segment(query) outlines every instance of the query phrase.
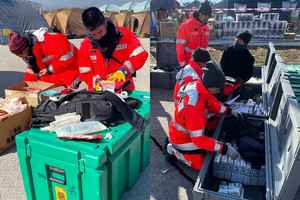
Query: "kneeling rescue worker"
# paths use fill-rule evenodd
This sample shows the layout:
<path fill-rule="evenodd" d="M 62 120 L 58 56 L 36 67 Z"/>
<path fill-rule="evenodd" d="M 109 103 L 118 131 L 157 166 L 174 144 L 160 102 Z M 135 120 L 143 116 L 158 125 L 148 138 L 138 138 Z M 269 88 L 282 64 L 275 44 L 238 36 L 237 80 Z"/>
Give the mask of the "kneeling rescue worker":
<path fill-rule="evenodd" d="M 83 41 L 80 48 L 79 69 L 81 81 L 86 82 L 89 90 L 98 90 L 97 82 L 104 80 L 111 80 L 116 82 L 116 86 L 124 84 L 126 82 L 130 82 L 125 89 L 129 91 L 134 90 L 134 84 L 132 79 L 132 75 L 143 66 L 147 59 L 148 53 L 143 48 L 135 35 L 124 27 L 116 27 L 111 21 L 106 20 L 102 12 L 97 7 L 92 7 L 85 10 L 82 14 L 82 19 L 85 26 L 89 31 L 89 34 Z"/>
<path fill-rule="evenodd" d="M 170 143 L 167 146 L 167 152 L 195 170 L 200 170 L 203 164 L 203 161 L 207 152 L 217 152 L 223 154 L 227 154 L 232 157 L 233 160 L 239 157 L 239 153 L 230 145 L 216 140 L 208 135 L 206 131 L 206 127 L 209 113 L 219 113 L 234 114 L 229 107 L 224 106 L 221 102 L 218 101 L 214 95 L 223 91 L 223 89 L 225 82 L 225 78 L 223 73 L 219 66 L 215 65 L 203 65 L 210 60 L 209 53 L 203 49 L 197 49 L 193 54 L 193 68 L 189 64 L 179 71 L 176 78 L 179 85 L 179 89 L 175 90 L 175 106 L 174 119 L 169 126 L 169 139 Z M 202 73 L 201 66 L 204 71 L 203 77 Z"/>
<path fill-rule="evenodd" d="M 26 70 L 24 78 L 25 81 L 41 81 L 53 83 L 59 85 L 70 86 L 74 86 L 75 83 L 79 75 L 78 73 L 77 58 L 77 48 L 72 44 L 68 41 L 67 37 L 62 34 L 58 33 L 49 33 L 46 28 L 40 28 L 39 30 L 35 31 L 31 34 L 23 36 L 13 31 L 9 36 L 9 41 L 8 45 L 11 52 L 20 57 L 29 65 Z"/>

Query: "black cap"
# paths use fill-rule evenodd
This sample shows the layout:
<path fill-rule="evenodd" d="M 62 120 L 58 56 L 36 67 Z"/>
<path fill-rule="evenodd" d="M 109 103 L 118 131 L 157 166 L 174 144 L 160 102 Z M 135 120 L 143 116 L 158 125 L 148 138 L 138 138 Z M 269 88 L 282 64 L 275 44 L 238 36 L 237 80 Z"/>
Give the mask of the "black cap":
<path fill-rule="evenodd" d="M 194 61 L 198 63 L 201 62 L 201 63 L 205 63 L 211 60 L 211 58 L 209 52 L 207 50 L 202 48 L 199 48 L 195 50 L 192 56 Z"/>
<path fill-rule="evenodd" d="M 102 25 L 105 24 L 105 18 L 102 12 L 96 7 L 90 7 L 83 11 L 82 16 L 82 20 L 85 27 L 90 30 L 93 30 Z"/>
<path fill-rule="evenodd" d="M 200 14 L 204 15 L 208 15 L 210 17 L 212 14 L 212 9 L 209 3 L 209 1 L 204 1 L 201 5 L 199 11 Z"/>
<path fill-rule="evenodd" d="M 247 45 L 250 41 L 252 37 L 252 34 L 247 31 L 241 33 L 236 37 L 240 39 Z"/>

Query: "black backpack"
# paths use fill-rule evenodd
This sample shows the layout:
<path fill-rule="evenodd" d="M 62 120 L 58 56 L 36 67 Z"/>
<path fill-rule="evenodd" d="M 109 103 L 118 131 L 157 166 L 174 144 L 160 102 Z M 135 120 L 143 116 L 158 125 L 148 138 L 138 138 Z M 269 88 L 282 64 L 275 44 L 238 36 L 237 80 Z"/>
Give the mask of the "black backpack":
<path fill-rule="evenodd" d="M 122 101 L 118 96 L 113 93 L 107 91 L 99 93 L 84 91 L 79 92 L 71 93 L 63 97 L 58 101 L 46 100 L 35 109 L 33 110 L 33 114 L 32 127 L 37 128 L 48 126 L 50 122 L 55 120 L 54 116 L 69 113 L 75 112 L 80 115 L 82 121 L 89 120 L 94 120 L 99 121 L 109 126 L 111 126 L 121 122 L 122 121 L 126 121 L 130 123 L 136 130 L 141 131 L 144 129 L 145 123 L 145 119 L 133 110 L 137 107 L 142 103 L 138 100 L 133 98 L 128 98 L 126 102 Z"/>

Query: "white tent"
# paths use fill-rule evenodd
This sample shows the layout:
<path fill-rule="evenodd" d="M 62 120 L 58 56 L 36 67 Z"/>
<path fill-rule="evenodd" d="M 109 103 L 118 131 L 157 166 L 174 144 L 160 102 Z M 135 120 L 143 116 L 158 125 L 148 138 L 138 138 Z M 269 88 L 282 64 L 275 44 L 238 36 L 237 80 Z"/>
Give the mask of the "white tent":
<path fill-rule="evenodd" d="M 98 8 L 103 12 L 120 12 L 120 9 L 118 5 L 112 4 L 106 4 Z"/>
<path fill-rule="evenodd" d="M 147 11 L 151 10 L 150 9 L 150 0 L 146 0 L 142 2 L 140 2 L 135 4 L 132 9 L 134 13 L 142 12 Z"/>
<path fill-rule="evenodd" d="M 120 11 L 133 11 L 133 9 L 136 4 L 136 2 L 129 2 L 127 3 L 123 4 L 125 5 L 120 6 Z"/>

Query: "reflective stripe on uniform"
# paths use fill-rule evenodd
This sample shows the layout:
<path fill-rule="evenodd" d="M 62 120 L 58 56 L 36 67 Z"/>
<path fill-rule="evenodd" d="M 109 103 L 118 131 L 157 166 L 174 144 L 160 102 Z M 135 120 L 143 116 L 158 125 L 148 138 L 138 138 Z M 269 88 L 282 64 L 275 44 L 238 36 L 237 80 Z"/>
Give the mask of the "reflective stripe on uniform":
<path fill-rule="evenodd" d="M 222 145 L 221 144 L 217 142 L 215 145 L 214 150 L 216 152 L 220 152 Z"/>
<path fill-rule="evenodd" d="M 79 72 L 82 73 L 87 73 L 91 71 L 91 67 L 83 66 L 85 67 L 79 67 Z"/>
<path fill-rule="evenodd" d="M 196 106 L 195 105 L 197 104 L 198 100 L 198 96 L 199 96 L 198 92 L 196 88 L 196 83 L 194 82 L 190 83 L 185 87 L 185 88 L 183 92 L 185 93 L 185 95 L 189 97 L 188 105 Z"/>
<path fill-rule="evenodd" d="M 176 42 L 176 44 L 186 44 L 187 41 L 182 39 L 177 39 Z"/>
<path fill-rule="evenodd" d="M 59 60 L 62 61 L 66 61 L 73 57 L 74 55 L 73 49 L 72 51 L 70 51 L 67 53 L 61 56 Z"/>
<path fill-rule="evenodd" d="M 185 51 L 190 53 L 194 52 L 195 49 L 193 49 L 189 47 L 185 47 L 184 50 Z"/>
<path fill-rule="evenodd" d="M 187 134 L 189 134 L 187 129 L 186 129 L 179 124 L 175 122 L 174 123 L 175 127 L 178 131 L 185 132 Z"/>
<path fill-rule="evenodd" d="M 45 63 L 46 63 L 52 60 L 53 58 L 54 60 L 54 56 L 52 55 L 48 55 L 50 56 L 44 56 L 46 57 L 42 58 L 42 62 Z"/>
<path fill-rule="evenodd" d="M 49 65 L 48 67 L 48 71 L 52 73 L 54 72 L 54 69 L 52 65 Z"/>
<path fill-rule="evenodd" d="M 183 127 L 179 124 L 175 122 L 174 123 L 175 129 L 179 131 L 183 132 L 188 135 L 192 137 L 199 137 L 204 135 L 204 129 L 200 129 L 191 131 Z"/>
<path fill-rule="evenodd" d="M 119 44 L 117 45 L 115 50 L 117 51 L 118 50 L 122 50 L 128 48 L 128 45 L 126 44 Z"/>
<path fill-rule="evenodd" d="M 135 72 L 135 70 L 131 62 L 129 61 L 125 61 L 124 64 L 124 66 L 126 66 L 128 70 L 129 70 L 131 74 Z"/>
<path fill-rule="evenodd" d="M 189 143 L 177 144 L 171 144 L 175 147 L 173 148 L 184 151 L 188 151 L 199 150 L 199 149 L 194 143 L 190 142 Z"/>
<path fill-rule="evenodd" d="M 226 107 L 223 105 L 221 105 L 220 112 L 220 113 L 224 113 L 226 111 Z"/>
<path fill-rule="evenodd" d="M 198 130 L 190 131 L 190 136 L 193 137 L 198 137 L 203 136 L 204 132 L 204 129 L 200 129 Z"/>
<path fill-rule="evenodd" d="M 188 96 L 188 100 L 187 105 L 196 106 L 196 103 L 197 105 L 199 95 L 196 86 L 196 82 L 193 82 L 186 85 L 183 85 L 179 90 L 179 95 L 178 95 L 180 98 L 180 102 L 178 106 L 178 111 L 181 112 L 181 111 L 185 106 L 185 102 L 183 101 L 186 96 Z"/>
<path fill-rule="evenodd" d="M 143 47 L 141 46 L 138 47 L 132 51 L 132 54 L 131 52 L 130 57 L 139 55 L 141 53 L 145 51 Z"/>

